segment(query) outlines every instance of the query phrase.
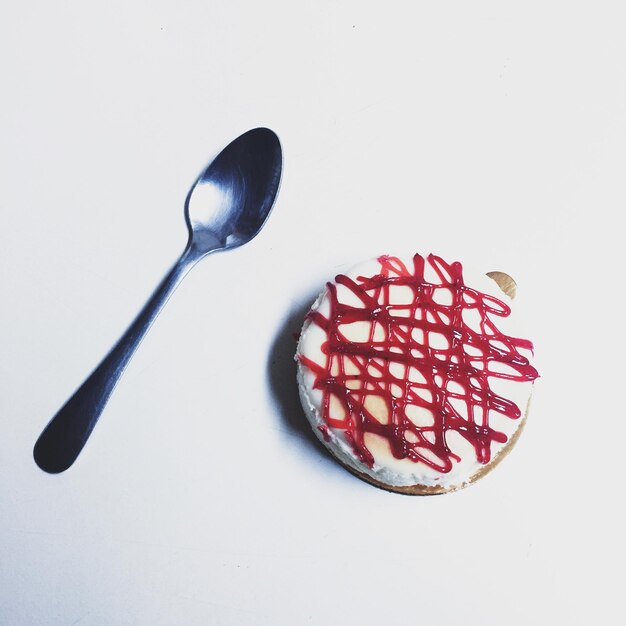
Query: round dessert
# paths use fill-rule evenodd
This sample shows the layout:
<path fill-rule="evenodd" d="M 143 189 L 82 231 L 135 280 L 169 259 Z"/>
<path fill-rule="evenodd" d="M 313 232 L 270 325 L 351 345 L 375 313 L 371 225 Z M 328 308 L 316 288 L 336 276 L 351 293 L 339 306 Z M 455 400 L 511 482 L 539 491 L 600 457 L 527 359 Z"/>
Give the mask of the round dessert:
<path fill-rule="evenodd" d="M 485 274 L 468 272 L 459 262 L 448 262 L 437 256 L 416 254 L 411 258 L 382 256 L 359 265 L 328 283 L 306 316 L 297 349 L 299 391 L 304 411 L 319 439 L 345 467 L 367 481 L 385 489 L 410 494 L 436 494 L 463 488 L 492 469 L 514 445 L 525 419 L 534 379 L 539 375 L 531 363 L 533 344 L 521 337 L 510 305 L 516 283 L 507 275 L 498 271 Z"/>

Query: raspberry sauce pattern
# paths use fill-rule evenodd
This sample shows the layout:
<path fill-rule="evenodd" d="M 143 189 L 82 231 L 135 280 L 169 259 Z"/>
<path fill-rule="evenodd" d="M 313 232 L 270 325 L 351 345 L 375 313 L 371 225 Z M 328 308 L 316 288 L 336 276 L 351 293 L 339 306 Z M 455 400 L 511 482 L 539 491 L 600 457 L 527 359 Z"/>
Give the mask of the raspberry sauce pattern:
<path fill-rule="evenodd" d="M 447 446 L 446 435 L 453 430 L 473 445 L 478 463 L 487 464 L 492 456 L 492 442 L 505 443 L 508 437 L 490 425 L 490 416 L 495 412 L 513 420 L 521 419 L 521 410 L 516 404 L 491 390 L 490 378 L 532 383 L 539 375 L 522 351 L 532 352 L 533 346 L 529 340 L 508 336 L 497 329 L 496 320 L 510 315 L 510 307 L 499 299 L 465 285 L 462 265 L 457 262 L 449 263 L 432 254 L 425 258 L 416 253 L 410 267 L 397 257 L 382 256 L 377 259 L 381 270 L 373 276 L 359 276 L 355 279 L 340 275 L 326 287 L 330 310 L 327 316 L 317 310 L 310 311 L 307 318 L 326 333 L 326 341 L 321 345 L 325 361 L 320 364 L 301 354 L 298 360 L 315 375 L 313 387 L 322 391 L 321 416 L 325 424 L 319 428 L 327 436 L 327 429 L 340 429 L 358 458 L 371 469 L 375 458 L 366 444 L 367 433 L 385 438 L 394 457 L 425 464 L 441 473 L 447 473 L 460 458 Z M 338 286 L 355 296 L 338 298 Z M 361 329 L 357 338 L 355 328 Z"/>

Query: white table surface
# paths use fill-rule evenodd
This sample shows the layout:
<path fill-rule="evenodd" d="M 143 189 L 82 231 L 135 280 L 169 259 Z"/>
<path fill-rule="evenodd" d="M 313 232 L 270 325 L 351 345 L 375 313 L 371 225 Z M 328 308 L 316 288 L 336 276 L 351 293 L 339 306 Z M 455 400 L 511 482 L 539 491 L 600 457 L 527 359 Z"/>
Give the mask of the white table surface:
<path fill-rule="evenodd" d="M 442 625 L 613 624 L 622 620 L 624 404 L 624 229 L 620 220 L 626 201 L 626 47 L 620 3 L 523 2 L 158 2 L 118 0 L 109 2 L 3 2 L 0 16 L 0 624 L 185 625 L 412 624 Z M 515 276 L 541 370 L 528 425 L 515 450 L 496 471 L 466 491 L 434 498 L 403 497 L 378 490 L 352 477 L 315 446 L 297 402 L 292 355 L 301 317 L 326 279 L 365 257 L 403 251 L 431 251 Z M 239 133 L 263 124 L 281 136 L 285 159 L 281 194 L 265 230 L 249 246 L 204 260 L 179 287 L 134 358 L 77 463 L 63 475 L 47 476 L 32 461 L 32 446 L 43 426 L 111 346 L 185 245 L 183 202 L 190 184 L 214 154 Z"/>

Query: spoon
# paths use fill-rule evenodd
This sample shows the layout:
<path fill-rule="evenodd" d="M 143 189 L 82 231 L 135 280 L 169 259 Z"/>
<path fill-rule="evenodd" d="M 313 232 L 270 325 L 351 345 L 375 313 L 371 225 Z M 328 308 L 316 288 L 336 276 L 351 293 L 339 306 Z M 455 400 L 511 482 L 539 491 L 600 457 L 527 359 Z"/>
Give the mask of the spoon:
<path fill-rule="evenodd" d="M 188 242 L 180 258 L 155 291 L 126 332 L 92 373 L 45 427 L 34 447 L 34 460 L 41 469 L 50 473 L 61 473 L 71 466 L 83 448 L 126 366 L 149 328 L 176 287 L 191 268 L 201 259 L 211 253 L 241 246 L 251 240 L 263 227 L 276 198 L 282 171 L 282 151 L 277 135 L 267 128 L 256 128 L 241 135 L 226 147 L 209 165 L 190 190 L 185 203 L 185 216 L 189 234 Z"/>

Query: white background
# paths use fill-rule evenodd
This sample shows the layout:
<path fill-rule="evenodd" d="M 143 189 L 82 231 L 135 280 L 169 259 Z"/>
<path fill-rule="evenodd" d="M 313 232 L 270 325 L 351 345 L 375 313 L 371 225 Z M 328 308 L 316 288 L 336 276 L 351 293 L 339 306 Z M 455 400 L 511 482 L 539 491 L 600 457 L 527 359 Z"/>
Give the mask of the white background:
<path fill-rule="evenodd" d="M 623 580 L 624 364 L 624 230 L 619 220 L 626 200 L 626 41 L 621 3 L 587 2 L 165 2 L 2 2 L 0 19 L 0 624 L 161 625 L 427 624 L 431 626 L 618 623 Z M 378 490 L 352 477 L 315 446 L 297 403 L 292 355 L 302 315 L 327 278 L 371 255 L 407 251 L 434 252 L 514 275 L 541 371 L 528 424 L 515 450 L 496 471 L 466 491 L 434 498 L 405 497 Z M 42 428 L 118 337 L 185 245 L 183 202 L 190 185 L 212 156 L 239 133 L 261 124 L 275 129 L 284 144 L 284 179 L 277 205 L 263 233 L 245 248 L 207 258 L 186 277 L 135 356 L 78 462 L 63 475 L 47 476 L 32 461 L 32 446 Z"/>

